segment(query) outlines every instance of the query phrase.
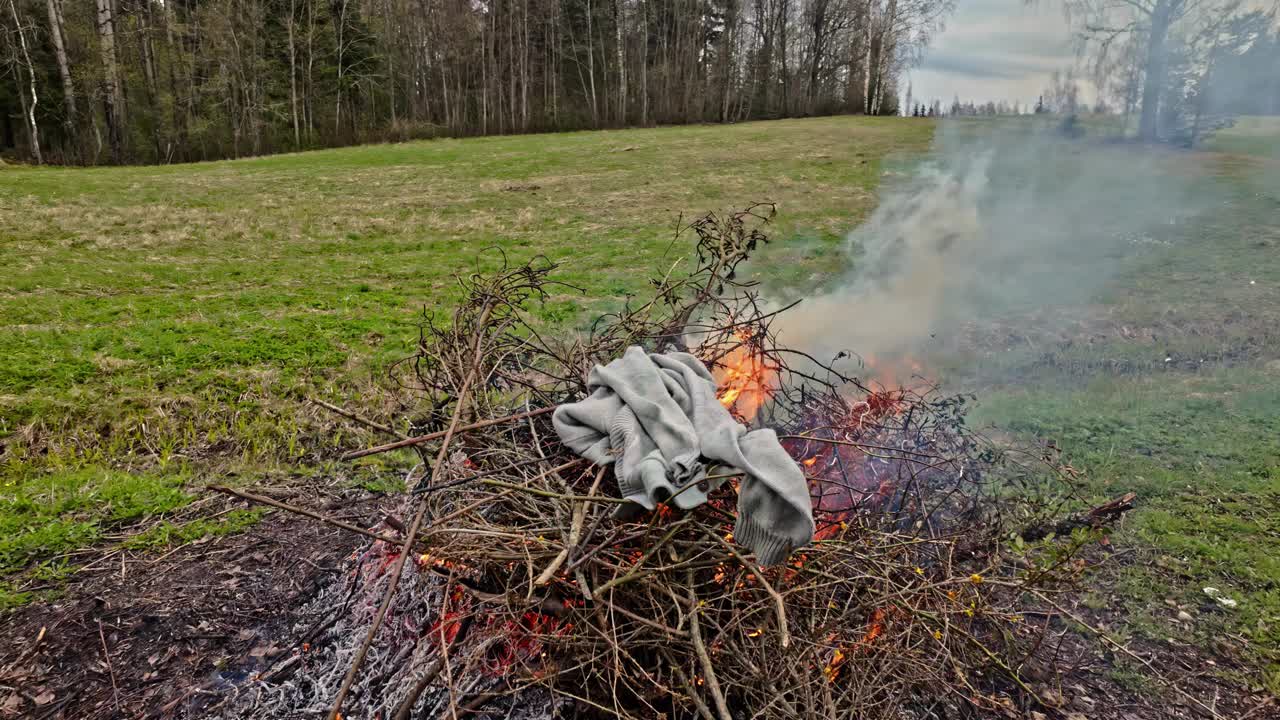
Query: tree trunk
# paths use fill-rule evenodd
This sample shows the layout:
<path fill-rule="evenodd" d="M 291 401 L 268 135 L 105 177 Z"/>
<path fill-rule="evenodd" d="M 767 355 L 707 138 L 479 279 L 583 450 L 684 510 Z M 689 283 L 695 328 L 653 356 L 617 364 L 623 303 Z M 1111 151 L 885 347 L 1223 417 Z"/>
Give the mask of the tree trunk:
<path fill-rule="evenodd" d="M 169 53 L 168 71 L 169 89 L 171 101 L 171 114 L 178 145 L 182 154 L 181 157 L 185 160 L 187 151 L 188 125 L 186 118 L 180 109 L 177 75 L 176 69 L 181 55 L 181 49 L 175 40 L 174 33 L 174 26 L 177 18 L 171 1 L 163 3 L 166 43 Z M 188 94 L 192 89 L 188 88 Z"/>
<path fill-rule="evenodd" d="M 780 36 L 780 64 L 782 87 L 782 114 L 785 118 L 790 116 L 790 80 L 788 66 L 788 30 L 788 16 L 789 0 L 781 0 L 779 14 L 780 20 L 779 24 Z"/>
<path fill-rule="evenodd" d="M 621 125 L 626 126 L 627 84 L 627 78 L 625 62 L 625 49 L 623 28 L 625 18 L 622 0 L 614 0 L 615 40 L 615 55 L 619 78 L 617 113 L 617 122 Z"/>
<path fill-rule="evenodd" d="M 827 0 L 813 0 L 813 13 L 811 19 L 812 43 L 807 93 L 807 109 L 810 114 L 816 113 L 818 100 L 818 88 L 820 72 L 824 49 L 827 19 Z"/>
<path fill-rule="evenodd" d="M 115 44 L 112 0 L 96 0 L 100 56 L 103 68 L 103 94 L 104 112 L 108 133 L 108 142 L 113 162 L 120 163 L 123 159 L 123 141 L 124 129 L 123 106 Z"/>
<path fill-rule="evenodd" d="M 165 156 L 161 147 L 161 130 L 156 73 L 151 34 L 150 3 L 146 3 L 143 12 L 137 13 L 139 25 L 138 40 L 139 59 L 142 66 L 145 85 L 146 97 L 152 118 L 151 126 L 153 147 L 156 161 L 161 162 Z"/>
<path fill-rule="evenodd" d="M 721 63 L 721 101 L 719 111 L 719 121 L 723 123 L 730 121 L 730 111 L 734 79 L 734 70 L 735 64 L 734 51 L 736 36 L 738 29 L 738 0 L 729 0 L 725 6 L 725 18 L 723 35 L 721 45 L 722 58 Z"/>
<path fill-rule="evenodd" d="M 74 142 L 77 111 L 75 94 L 65 46 L 62 13 L 61 9 L 56 0 L 47 0 L 46 4 L 51 32 L 50 35 L 63 88 L 66 115 L 64 122 L 68 137 L 68 142 Z"/>
<path fill-rule="evenodd" d="M 1170 3 L 1166 0 L 1162 0 L 1156 6 L 1151 16 L 1151 25 L 1147 51 L 1146 67 L 1139 123 L 1139 139 L 1144 142 L 1155 142 L 1158 138 L 1158 119 L 1159 99 L 1164 89 L 1166 61 L 1164 48 L 1172 18 Z"/>
<path fill-rule="evenodd" d="M 846 102 L 850 113 L 861 114 L 866 111 L 866 62 L 868 23 L 868 0 L 854 0 L 855 6 L 849 53 L 849 66 L 846 93 Z"/>
<path fill-rule="evenodd" d="M 649 29 L 648 0 L 641 0 L 642 18 L 642 30 L 640 34 L 641 54 L 639 63 L 640 69 L 641 112 L 640 119 L 641 126 L 647 126 L 649 122 L 648 64 L 649 60 Z"/>
<path fill-rule="evenodd" d="M 35 116 L 38 100 L 35 76 L 35 69 L 31 61 L 26 40 L 26 35 L 16 8 L 15 0 L 9 0 L 9 5 L 14 22 L 29 81 L 30 103 L 22 102 L 25 117 L 27 121 L 32 155 L 37 165 L 43 163 L 39 137 L 39 129 Z M 21 71 L 16 74 L 18 82 L 19 95 L 22 96 L 21 79 Z"/>
<path fill-rule="evenodd" d="M 391 123 L 393 130 L 397 124 L 396 93 L 395 54 L 400 45 L 395 36 L 395 26 L 392 22 L 391 15 L 391 5 L 390 0 L 384 0 L 383 7 L 384 21 L 388 35 L 388 46 L 386 54 L 387 62 L 388 97 Z M 292 57 L 292 34 L 290 30 L 290 48 Z"/>
<path fill-rule="evenodd" d="M 521 122 L 521 129 L 524 133 L 529 131 L 529 112 L 528 107 L 529 87 L 531 83 L 530 66 L 528 8 L 528 0 L 524 0 L 522 4 L 522 35 L 521 58 L 521 108 L 520 112 Z"/>
<path fill-rule="evenodd" d="M 871 31 L 867 67 L 866 97 L 865 101 L 864 112 L 871 115 L 877 114 L 877 100 L 880 91 L 879 84 L 881 80 L 880 68 L 881 64 L 881 56 L 883 48 L 883 38 L 879 27 L 873 27 Z"/>
<path fill-rule="evenodd" d="M 315 118 L 313 97 L 314 83 L 314 36 L 315 32 L 314 7 L 314 0 L 306 0 L 307 6 L 307 34 L 306 38 L 307 60 L 304 88 L 303 104 L 304 124 L 306 128 L 309 143 L 313 141 Z"/>
<path fill-rule="evenodd" d="M 296 60 L 296 47 L 294 30 L 296 14 L 296 0 L 290 0 L 289 16 L 286 23 L 289 55 L 290 85 L 290 101 L 295 150 L 301 147 L 299 118 L 298 109 Z"/>
<path fill-rule="evenodd" d="M 336 39 L 336 75 L 337 85 L 335 95 L 335 116 L 334 120 L 335 142 L 341 142 L 341 115 L 343 96 L 344 68 L 343 64 L 345 48 L 345 35 L 346 17 L 348 6 L 348 0 L 339 0 L 339 13 L 335 29 Z"/>
<path fill-rule="evenodd" d="M 590 0 L 587 0 L 586 7 L 587 31 L 588 71 L 591 111 L 593 122 L 593 127 L 599 128 L 598 105 L 595 84 L 594 55 L 593 9 Z"/>

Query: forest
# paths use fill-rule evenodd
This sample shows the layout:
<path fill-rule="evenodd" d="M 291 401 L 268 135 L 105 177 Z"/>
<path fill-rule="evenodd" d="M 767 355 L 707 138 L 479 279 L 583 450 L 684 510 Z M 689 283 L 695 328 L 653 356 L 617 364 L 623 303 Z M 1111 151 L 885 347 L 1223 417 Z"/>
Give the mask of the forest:
<path fill-rule="evenodd" d="M 6 4 L 0 26 L 0 111 L 4 125 L 0 144 L 35 162 L 76 164 L 162 163 L 217 159 L 377 141 L 824 115 L 898 113 L 898 75 L 915 59 L 953 6 L 950 0 L 202 0 L 95 0 L 0 0 Z"/>

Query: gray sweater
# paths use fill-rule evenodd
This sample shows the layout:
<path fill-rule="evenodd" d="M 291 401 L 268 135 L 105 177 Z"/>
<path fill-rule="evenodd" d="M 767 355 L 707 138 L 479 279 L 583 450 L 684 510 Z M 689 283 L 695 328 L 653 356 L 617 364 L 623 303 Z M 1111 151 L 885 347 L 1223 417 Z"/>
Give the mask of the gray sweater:
<path fill-rule="evenodd" d="M 552 418 L 560 439 L 573 451 L 599 464 L 618 463 L 615 472 L 623 498 L 634 504 L 621 512 L 635 514 L 675 495 L 674 504 L 685 511 L 705 502 L 709 491 L 719 482 L 703 482 L 707 460 L 735 468 L 746 474 L 739 487 L 738 510 L 734 539 L 752 550 L 763 564 L 775 564 L 812 539 L 814 528 L 810 497 L 803 472 L 781 446 L 774 431 L 767 429 L 751 431 L 735 420 L 717 398 L 715 381 L 700 360 L 686 353 L 647 354 L 641 347 L 630 347 L 623 356 L 604 366 L 596 365 L 588 376 L 588 399 L 559 407 Z"/>

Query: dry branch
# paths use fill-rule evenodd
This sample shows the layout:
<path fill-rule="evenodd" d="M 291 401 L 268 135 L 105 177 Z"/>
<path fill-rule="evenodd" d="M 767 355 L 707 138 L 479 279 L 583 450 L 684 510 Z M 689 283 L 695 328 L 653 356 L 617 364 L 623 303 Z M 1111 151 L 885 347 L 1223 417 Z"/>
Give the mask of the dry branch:
<path fill-rule="evenodd" d="M 446 437 L 447 430 L 404 439 L 400 441 L 351 452 L 342 455 L 341 460 L 350 460 L 387 452 L 406 447 L 422 444 Z M 548 413 L 554 411 L 555 407 L 548 407 L 499 418 L 486 420 L 466 425 L 456 428 L 456 432 L 466 432 L 512 422 Z"/>

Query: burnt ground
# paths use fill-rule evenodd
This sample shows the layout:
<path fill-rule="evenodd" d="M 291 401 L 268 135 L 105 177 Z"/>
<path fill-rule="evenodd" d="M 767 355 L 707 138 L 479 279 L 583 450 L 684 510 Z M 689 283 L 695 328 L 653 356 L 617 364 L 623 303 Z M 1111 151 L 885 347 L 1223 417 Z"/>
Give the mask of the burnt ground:
<path fill-rule="evenodd" d="M 304 518 L 277 511 L 246 532 L 197 541 L 166 553 L 124 554 L 78 573 L 57 599 L 36 602 L 11 615 L 0 629 L 0 717 L 40 720 L 131 718 L 202 718 L 231 693 L 306 651 L 315 634 L 299 613 L 325 584 L 343 580 L 344 565 L 364 540 Z M 1069 594 L 1031 623 L 1048 626 L 1045 645 L 1059 661 L 1059 674 L 1048 675 L 1026 668 L 1026 679 L 1049 705 L 1026 717 L 1068 720 L 1159 720 L 1221 717 L 1242 720 L 1280 718 L 1275 699 L 1226 679 L 1241 671 L 1241 650 L 1230 636 L 1211 648 L 1187 642 L 1155 642 L 1142 638 L 1125 638 L 1127 652 L 1113 650 L 1059 609 L 1105 632 L 1125 625 L 1124 603 L 1105 582 L 1118 568 L 1147 561 L 1142 550 L 1098 545 L 1091 560 L 1099 567 L 1089 594 Z M 381 520 L 379 497 L 366 494 L 303 499 L 297 490 L 279 496 L 369 526 Z"/>
<path fill-rule="evenodd" d="M 295 649 L 291 631 L 292 613 L 334 577 L 361 539 L 313 521 L 274 511 L 249 531 L 197 541 L 167 553 L 153 552 L 122 553 L 74 575 L 57 598 L 34 602 L 6 617 L 0 630 L 0 717 L 40 720 L 164 717 L 197 718 L 227 688 L 243 682 Z M 289 499 L 350 517 L 353 522 L 374 511 L 377 498 L 336 496 L 315 500 Z"/>

